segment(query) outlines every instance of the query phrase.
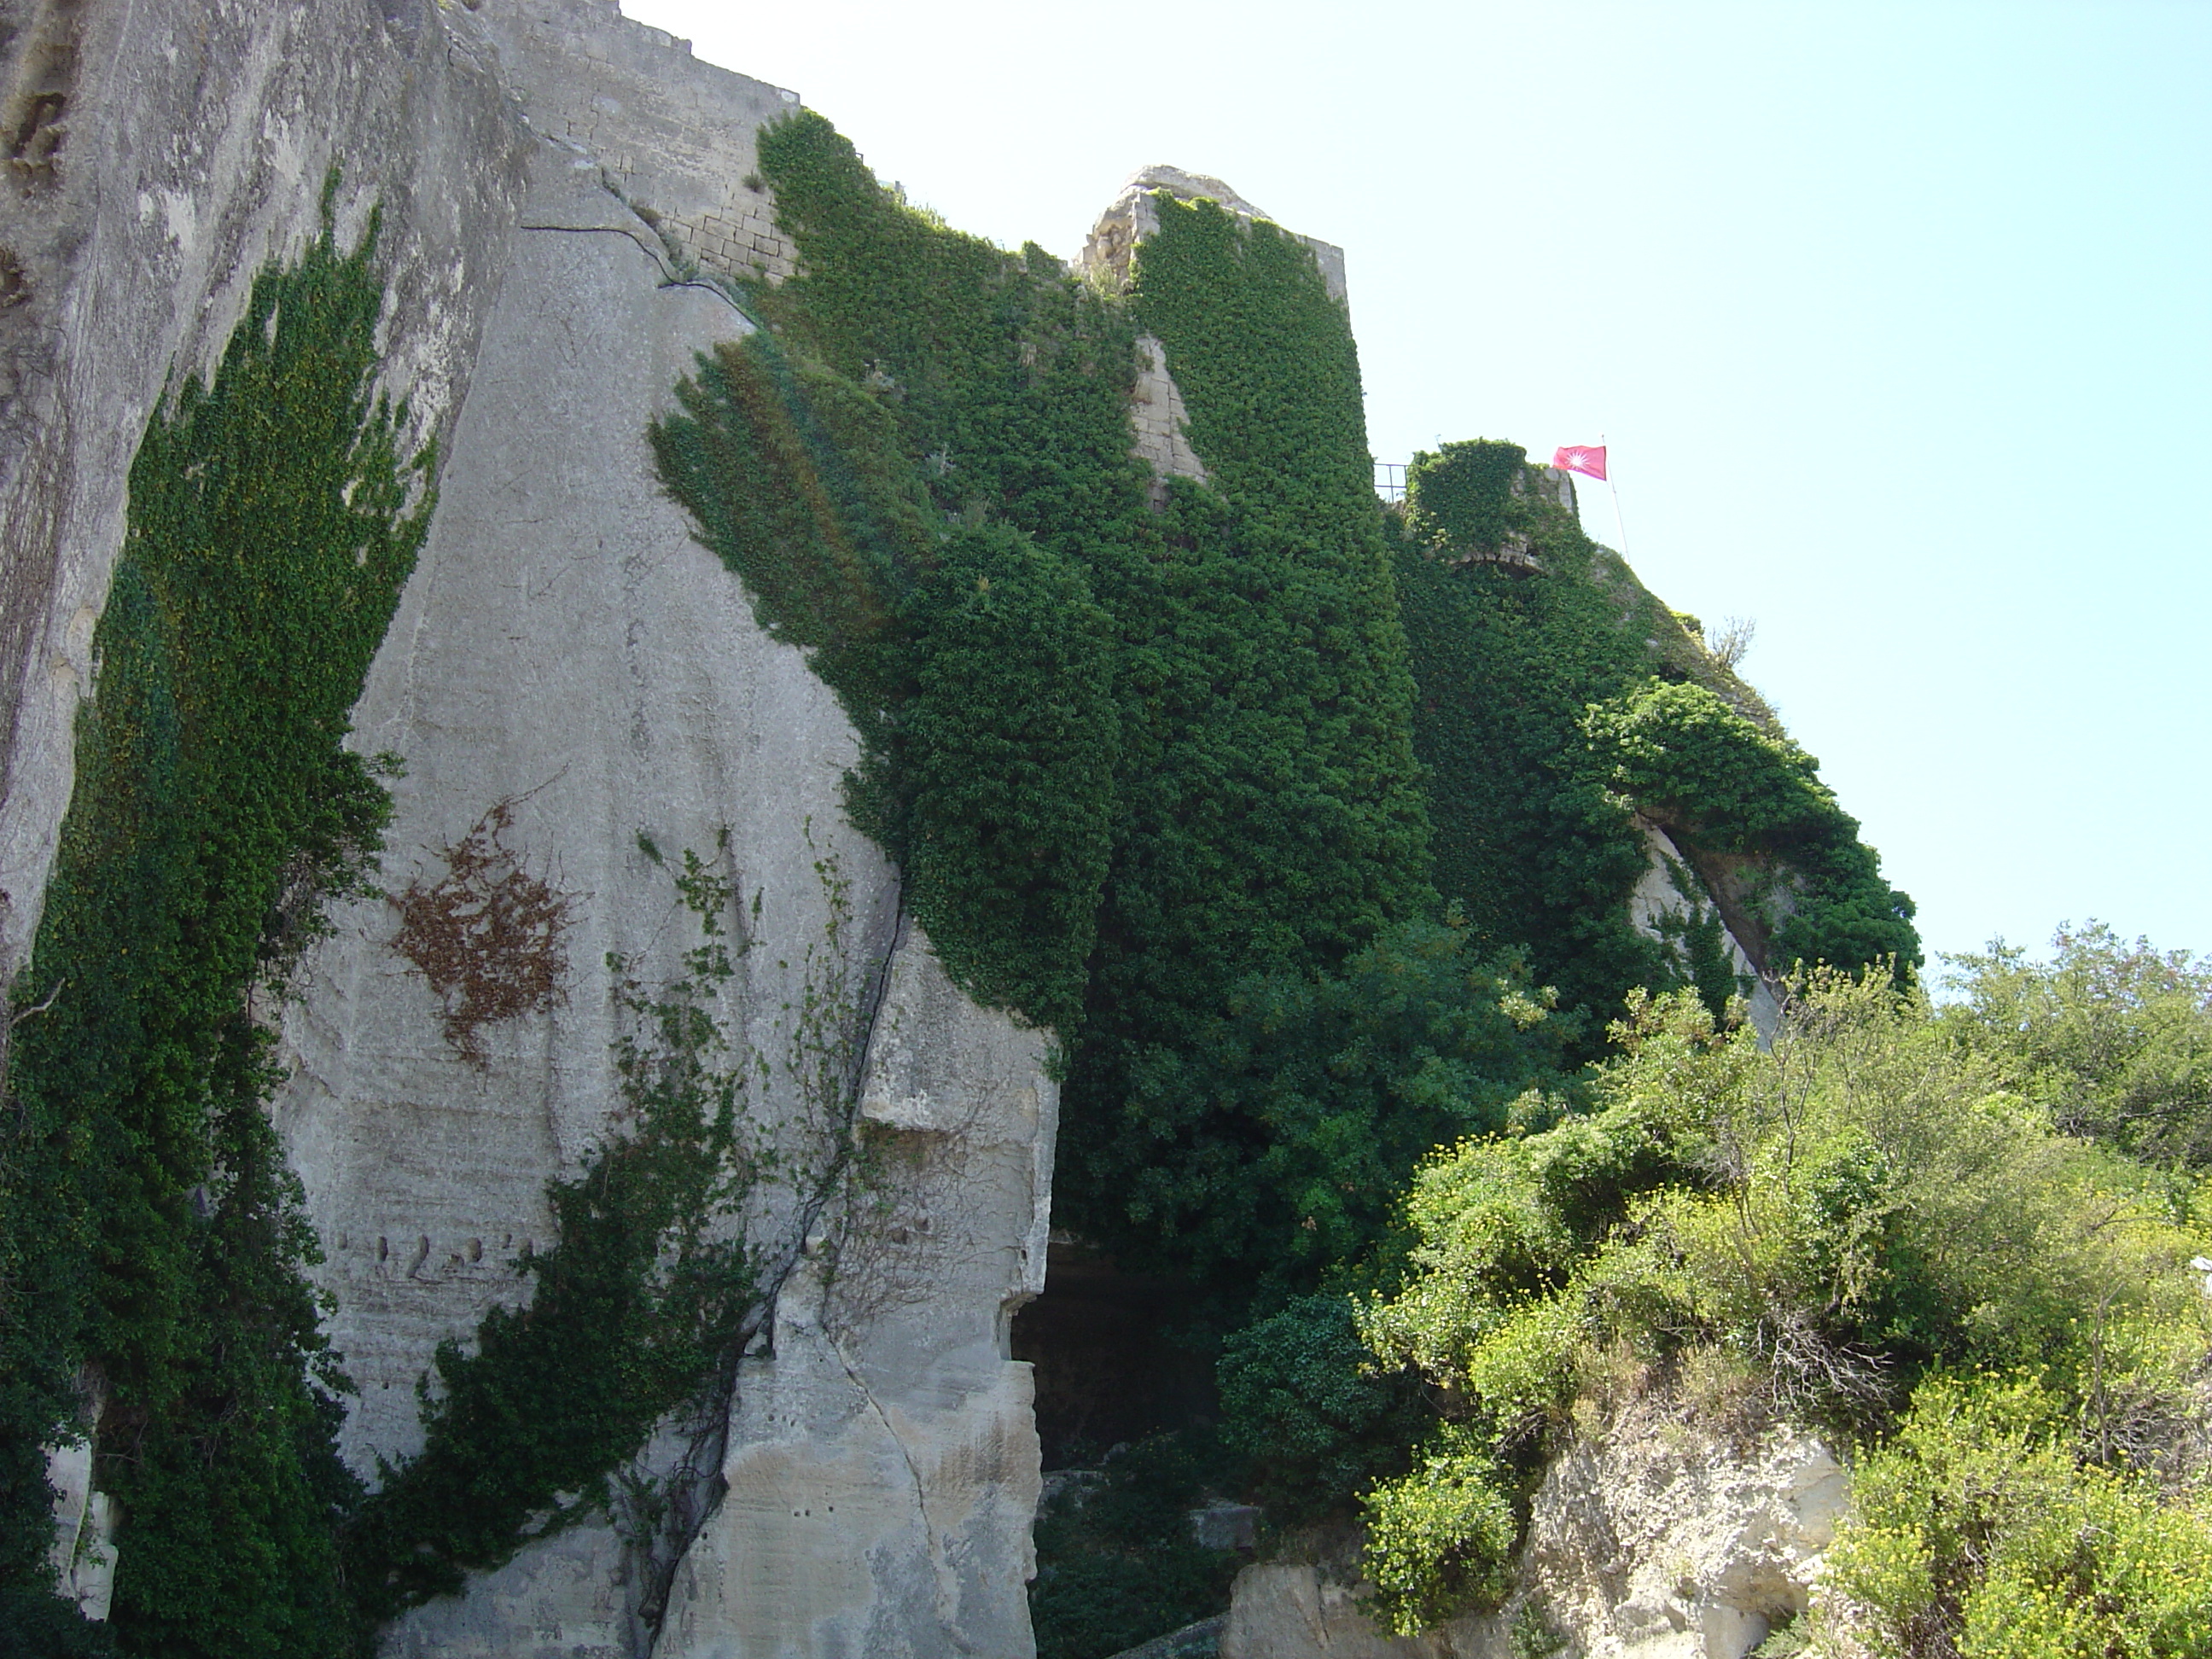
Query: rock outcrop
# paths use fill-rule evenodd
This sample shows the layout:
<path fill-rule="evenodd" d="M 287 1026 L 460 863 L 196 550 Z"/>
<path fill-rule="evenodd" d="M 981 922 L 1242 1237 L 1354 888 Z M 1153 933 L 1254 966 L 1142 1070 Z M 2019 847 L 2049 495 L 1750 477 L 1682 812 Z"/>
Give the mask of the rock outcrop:
<path fill-rule="evenodd" d="M 1347 1547 L 1250 1566 L 1238 1576 L 1221 1659 L 1508 1659 L 1552 1644 L 1583 1659 L 1743 1659 L 1780 1623 L 1803 1613 L 1848 1493 L 1848 1474 L 1823 1444 L 1808 1435 L 1778 1431 L 1754 1447 L 1734 1447 L 1672 1419 L 1619 1428 L 1597 1441 L 1578 1442 L 1553 1465 L 1536 1494 L 1510 1599 L 1498 1613 L 1462 1619 L 1414 1638 L 1389 1637 L 1361 1609 L 1356 1551 Z"/>

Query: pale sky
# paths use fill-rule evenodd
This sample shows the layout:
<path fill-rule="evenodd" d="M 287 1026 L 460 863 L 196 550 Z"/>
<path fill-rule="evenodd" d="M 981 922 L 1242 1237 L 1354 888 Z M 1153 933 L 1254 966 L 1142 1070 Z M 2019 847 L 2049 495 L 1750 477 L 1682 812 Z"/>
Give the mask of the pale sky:
<path fill-rule="evenodd" d="M 1609 442 L 1632 564 L 1678 610 L 1758 623 L 1745 672 L 1774 702 L 1919 910 L 1930 951 L 1972 950 L 1994 935 L 2039 946 L 2061 921 L 2097 917 L 2166 946 L 2212 951 L 2212 699 L 2203 650 L 2212 612 L 2212 0 L 1875 3 L 1531 3 L 1334 6 L 1195 0 L 1160 7 L 833 0 L 757 9 L 692 0 L 623 0 L 624 12 L 693 40 L 698 56 L 796 91 L 853 139 L 878 174 L 971 233 L 1070 256 L 1126 174 L 1156 161 L 1218 176 L 1289 227 L 1344 246 L 1375 453 L 1393 460 L 1445 438 L 1511 438 L 1541 459 L 1563 442 Z M 1616 543 L 1610 500 L 1585 485 L 1585 526 Z"/>

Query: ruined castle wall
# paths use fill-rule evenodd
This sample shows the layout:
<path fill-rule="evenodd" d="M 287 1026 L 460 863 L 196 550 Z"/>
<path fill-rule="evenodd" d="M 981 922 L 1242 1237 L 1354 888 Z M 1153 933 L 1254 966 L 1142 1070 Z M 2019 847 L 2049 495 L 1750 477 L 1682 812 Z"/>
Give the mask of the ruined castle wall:
<path fill-rule="evenodd" d="M 782 279 L 795 269 L 795 249 L 775 227 L 772 196 L 757 177 L 754 136 L 759 126 L 799 107 L 799 94 L 700 61 L 684 41 L 621 17 L 612 0 L 483 0 L 476 20 L 498 44 L 503 64 L 529 120 L 543 134 L 575 144 L 595 157 L 618 192 L 639 206 L 680 256 L 710 271 Z"/>

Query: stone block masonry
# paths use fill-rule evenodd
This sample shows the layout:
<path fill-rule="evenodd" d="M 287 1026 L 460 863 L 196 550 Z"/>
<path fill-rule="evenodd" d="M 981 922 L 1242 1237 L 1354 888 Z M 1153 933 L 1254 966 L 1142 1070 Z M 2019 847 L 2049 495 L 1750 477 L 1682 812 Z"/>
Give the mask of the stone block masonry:
<path fill-rule="evenodd" d="M 1153 192 L 1163 191 L 1183 201 L 1210 198 L 1246 224 L 1270 217 L 1220 179 L 1157 164 L 1131 175 L 1092 228 L 1076 268 L 1115 289 L 1127 286 L 1133 253 L 1141 241 L 1159 228 Z M 1209 475 L 1188 439 L 1186 408 L 1159 339 L 1147 333 L 1138 340 L 1138 372 L 1131 398 L 1132 451 L 1154 474 L 1148 493 L 1155 509 L 1165 507 L 1169 479 L 1181 477 L 1203 482 Z M 1343 250 L 1320 240 L 1286 233 L 1312 252 L 1331 296 L 1341 302 L 1346 297 Z"/>
<path fill-rule="evenodd" d="M 1242 197 L 1224 181 L 1210 175 L 1192 174 L 1175 167 L 1155 165 L 1139 171 L 1125 181 L 1115 198 L 1093 227 L 1079 261 L 1079 268 L 1101 273 L 1117 286 L 1127 284 L 1131 256 L 1137 244 L 1159 228 L 1152 193 L 1163 191 L 1183 202 L 1209 198 L 1246 224 L 1273 217 Z M 1344 301 L 1347 293 L 1344 253 L 1340 246 L 1284 229 L 1313 253 L 1331 297 Z"/>
<path fill-rule="evenodd" d="M 775 228 L 773 198 L 757 179 L 756 131 L 799 107 L 799 94 L 698 60 L 686 41 L 622 16 L 612 0 L 481 0 L 472 21 L 490 38 L 527 118 L 540 132 L 575 145 L 599 161 L 608 184 L 656 227 L 678 257 L 712 273 L 781 281 L 796 270 L 795 248 Z"/>

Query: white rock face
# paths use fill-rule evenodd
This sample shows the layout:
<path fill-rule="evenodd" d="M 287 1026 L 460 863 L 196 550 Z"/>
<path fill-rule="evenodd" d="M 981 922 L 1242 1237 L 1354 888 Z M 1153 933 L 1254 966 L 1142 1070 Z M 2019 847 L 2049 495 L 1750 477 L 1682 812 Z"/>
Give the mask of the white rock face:
<path fill-rule="evenodd" d="M 278 1111 L 340 1300 L 333 1334 L 362 1394 L 346 1443 L 358 1462 L 416 1449 L 414 1386 L 439 1340 L 469 1331 L 491 1300 L 514 1293 L 509 1261 L 549 1234 L 544 1188 L 602 1139 L 616 1103 L 610 951 L 666 969 L 688 944 L 668 878 L 637 843 L 708 853 L 728 828 L 729 876 L 761 909 L 726 1020 L 736 1038 L 780 1056 L 775 1013 L 803 989 L 803 957 L 830 926 L 814 860 L 834 858 L 854 880 L 858 931 L 888 937 L 891 875 L 875 849 L 842 823 L 838 780 L 857 751 L 842 711 L 795 651 L 762 635 L 738 581 L 698 543 L 654 477 L 644 431 L 695 355 L 749 328 L 731 304 L 705 288 L 674 287 L 637 240 L 603 224 L 645 228 L 562 150 L 542 149 L 525 218 L 557 228 L 520 232 L 451 447 L 430 535 L 356 713 L 358 746 L 403 756 L 384 885 L 443 874 L 440 854 L 501 800 L 514 803 L 509 843 L 576 906 L 563 996 L 550 1010 L 487 1028 L 482 1067 L 447 1043 L 432 988 L 392 947 L 398 917 L 381 902 L 344 911 L 286 1024 L 299 1075 Z"/>
<path fill-rule="evenodd" d="M 55 1491 L 56 1533 L 50 1559 L 61 1594 L 76 1603 L 83 1618 L 105 1622 L 111 1610 L 117 1554 L 113 1542 L 117 1507 L 107 1495 L 93 1489 L 92 1444 L 87 1440 L 58 1449 L 50 1455 L 48 1478 Z"/>
<path fill-rule="evenodd" d="M 908 924 L 898 945 L 870 1048 L 861 1101 L 872 1166 L 849 1205 L 824 1228 L 778 1306 L 772 1353 L 742 1368 L 721 1510 L 679 1572 L 655 1659 L 765 1659 L 791 1652 L 911 1659 L 1032 1652 L 1024 1585 L 1035 1569 L 1029 1531 L 1041 1490 L 1029 1364 L 1007 1358 L 1012 1315 L 1042 1288 L 1057 1097 L 1042 1036 L 973 1006 L 948 980 L 918 929 Z"/>
<path fill-rule="evenodd" d="M 1513 1659 L 1516 1621 L 1542 1618 L 1585 1659 L 1743 1659 L 1781 1620 L 1804 1612 L 1848 1495 L 1848 1474 L 1814 1437 L 1778 1433 L 1754 1450 L 1741 1453 L 1675 1422 L 1620 1430 L 1596 1443 L 1577 1443 L 1551 1468 L 1536 1495 L 1511 1598 L 1500 1613 L 1464 1619 L 1413 1638 L 1388 1638 L 1359 1608 L 1356 1570 L 1346 1561 L 1256 1564 L 1239 1575 L 1220 1654 L 1229 1659 Z"/>
<path fill-rule="evenodd" d="M 665 873 L 637 845 L 710 850 L 725 828 L 747 946 L 722 1017 L 737 1041 L 769 1060 L 754 1107 L 802 1139 L 816 1110 L 782 1066 L 799 1039 L 793 1011 L 826 988 L 860 1009 L 890 953 L 898 902 L 894 872 L 842 818 L 838 784 L 858 750 L 844 714 L 799 654 L 761 633 L 736 579 L 699 544 L 653 478 L 644 431 L 696 352 L 741 335 L 745 321 L 711 289 L 669 285 L 629 215 L 564 149 L 544 148 L 525 213 L 522 230 L 459 427 L 430 541 L 357 714 L 361 744 L 407 757 L 392 845 L 425 872 L 496 802 L 515 802 L 512 842 L 577 904 L 567 997 L 545 1012 L 491 1029 L 482 1069 L 445 1042 L 429 988 L 392 951 L 390 908 L 365 905 L 315 961 L 313 988 L 289 1022 L 301 1069 L 281 1113 L 340 1298 L 335 1335 L 363 1393 L 347 1442 L 361 1461 L 418 1444 L 413 1386 L 437 1346 L 520 1290 L 507 1264 L 522 1243 L 547 1237 L 544 1188 L 609 1133 L 616 1095 L 607 951 L 663 964 L 687 941 Z M 721 1509 L 681 1568 L 661 1654 L 1028 1653 L 1029 1528 L 1038 1474 L 1027 1368 L 1005 1357 L 1012 1307 L 1039 1289 L 1057 1095 L 1043 1072 L 1044 1039 L 968 1002 L 911 929 L 891 957 L 869 1043 L 862 1115 L 879 1129 L 880 1170 L 826 1230 L 777 1304 L 771 1351 L 743 1367 Z M 390 1654 L 505 1655 L 526 1632 L 544 1653 L 629 1653 L 621 1549 L 608 1528 L 587 1526 L 534 1547 L 459 1600 L 410 1614 L 387 1642 Z M 772 1203 L 756 1224 L 769 1238 L 788 1218 Z"/>
<path fill-rule="evenodd" d="M 1558 1623 L 1580 1634 L 1590 1659 L 1741 1659 L 1781 1620 L 1803 1613 L 1849 1492 L 1848 1474 L 1820 1441 L 1805 1434 L 1775 1437 L 1751 1455 L 1737 1455 L 1678 1425 L 1575 1447 L 1549 1472 L 1536 1499 L 1523 1577 L 1543 1586 Z"/>
<path fill-rule="evenodd" d="M 384 385 L 409 403 L 417 435 L 445 423 L 464 394 L 478 331 L 495 294 L 530 141 L 478 54 L 441 28 L 431 0 L 320 0 L 313 6 L 270 6 L 263 0 L 143 0 L 129 6 L 49 3 L 11 8 L 3 67 L 12 108 L 27 94 L 39 104 L 36 169 L 11 168 L 0 195 L 0 980 L 27 957 L 71 786 L 75 715 L 92 682 L 91 643 L 123 533 L 129 468 L 141 433 L 171 375 L 202 373 L 222 350 L 260 269 L 298 252 L 319 232 L 322 183 L 336 165 L 338 234 L 350 248 L 379 204 L 392 280 Z"/>
<path fill-rule="evenodd" d="M 1714 904 L 1694 871 L 1664 829 L 1641 817 L 1637 821 L 1645 842 L 1646 866 L 1631 896 L 1629 904 L 1631 922 L 1649 937 L 1668 943 L 1677 957 L 1676 969 L 1686 973 L 1690 965 L 1662 932 L 1662 921 L 1683 919 L 1693 910 L 1711 911 Z M 1748 1018 L 1764 1042 L 1771 1039 L 1780 1023 L 1781 1007 L 1774 988 L 1759 972 L 1737 938 L 1723 921 L 1722 933 L 1731 969 L 1741 982 L 1749 981 Z"/>

